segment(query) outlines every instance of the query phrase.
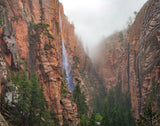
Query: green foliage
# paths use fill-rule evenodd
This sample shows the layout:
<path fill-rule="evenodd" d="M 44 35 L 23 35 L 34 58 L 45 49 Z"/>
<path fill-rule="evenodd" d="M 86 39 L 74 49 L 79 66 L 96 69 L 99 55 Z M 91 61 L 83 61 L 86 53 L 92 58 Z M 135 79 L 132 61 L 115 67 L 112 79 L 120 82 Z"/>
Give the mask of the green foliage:
<path fill-rule="evenodd" d="M 156 126 L 157 123 L 160 124 L 160 112 L 158 115 L 157 112 L 153 112 L 152 108 L 152 104 L 150 101 L 147 105 L 147 107 L 144 112 L 142 116 L 141 114 L 139 119 L 137 119 L 137 125 L 140 126 Z"/>
<path fill-rule="evenodd" d="M 63 115 L 63 126 L 69 126 L 69 124 L 68 119 L 67 121 Z"/>
<path fill-rule="evenodd" d="M 101 114 L 102 116 L 103 112 L 103 109 L 101 108 L 104 108 L 104 101 L 105 97 L 102 92 L 104 91 L 101 91 L 98 95 L 97 92 L 93 91 L 92 94 L 93 97 L 92 98 L 90 101 L 90 105 L 94 108 L 94 111 Z"/>
<path fill-rule="evenodd" d="M 0 19 L 0 25 L 2 25 L 3 21 L 3 19 Z"/>
<path fill-rule="evenodd" d="M 13 119 L 13 123 L 19 124 L 17 125 L 23 125 L 25 126 L 26 124 L 29 120 L 29 116 L 31 104 L 30 100 L 31 96 L 30 91 L 31 87 L 31 83 L 30 82 L 27 78 L 28 78 L 27 75 L 26 71 L 22 71 L 22 72 L 17 74 L 18 77 L 14 77 L 19 79 L 16 81 L 17 80 L 13 80 L 18 83 L 15 83 L 18 88 L 16 100 L 17 102 L 15 104 L 15 112 L 17 116 L 16 118 L 18 118 L 21 120 L 16 119 L 19 121 L 15 122 L 14 121 Z"/>
<path fill-rule="evenodd" d="M 80 124 L 80 126 L 88 126 L 88 118 L 84 113 L 81 117 Z"/>
<path fill-rule="evenodd" d="M 95 118 L 96 122 L 101 122 L 103 118 L 99 113 L 96 113 Z"/>
<path fill-rule="evenodd" d="M 45 29 L 49 27 L 49 24 L 37 23 L 39 24 L 33 24 L 32 26 L 36 31 L 38 28 Z"/>
<path fill-rule="evenodd" d="M 97 126 L 96 119 L 96 114 L 97 113 L 93 112 L 90 118 L 88 126 Z"/>
<path fill-rule="evenodd" d="M 10 82 L 11 80 L 14 84 L 15 80 L 16 76 L 15 78 L 14 73 L 13 71 L 9 72 L 9 70 L 7 70 L 8 76 L 7 80 Z"/>
<path fill-rule="evenodd" d="M 46 104 L 45 98 L 43 92 L 43 87 L 42 83 L 40 87 L 38 80 L 38 79 L 35 72 L 33 72 L 33 74 L 31 76 L 31 85 L 32 83 L 31 88 L 31 95 L 30 102 L 31 100 L 30 115 L 30 124 L 43 124 L 47 122 L 43 121 L 44 120 L 48 120 L 46 119 L 49 118 L 49 115 L 46 107 L 47 103 Z M 43 118 L 43 120 L 41 119 Z"/>
<path fill-rule="evenodd" d="M 130 95 L 126 94 L 125 96 L 121 91 L 121 88 L 118 86 L 116 86 L 116 87 L 110 90 L 105 101 L 105 103 L 103 111 L 104 111 L 103 114 L 103 118 L 101 122 L 101 126 L 135 126 L 135 122 L 131 112 L 131 106 L 130 99 Z"/>
<path fill-rule="evenodd" d="M 88 106 L 87 106 L 86 102 L 86 98 L 83 92 L 82 93 L 79 85 L 81 82 L 77 77 L 75 80 L 77 82 L 77 86 L 76 84 L 75 88 L 73 92 L 73 96 L 74 100 L 77 105 L 78 110 L 78 114 L 80 117 L 84 114 L 87 115 Z"/>
<path fill-rule="evenodd" d="M 63 72 L 63 76 L 65 79 L 66 81 L 67 77 L 66 70 L 64 68 Z"/>
<path fill-rule="evenodd" d="M 152 78 L 152 83 L 151 92 L 149 94 L 147 98 L 147 104 L 145 110 L 144 109 L 143 114 L 141 114 L 139 119 L 137 119 L 137 125 L 140 126 L 155 126 L 160 125 L 160 91 L 159 93 L 160 89 L 160 83 L 159 83 L 153 79 Z M 154 110 L 153 108 L 153 104 L 157 109 L 158 110 Z"/>
<path fill-rule="evenodd" d="M 63 73 L 60 73 L 60 75 L 63 79 L 64 74 L 63 76 Z"/>
<path fill-rule="evenodd" d="M 78 78 L 75 78 L 75 81 L 77 82 L 78 86 L 81 82 Z"/>
<path fill-rule="evenodd" d="M 102 116 L 103 112 L 104 104 L 104 99 L 105 99 L 107 94 L 106 93 L 106 89 L 103 84 L 103 80 L 102 82 L 101 80 L 97 74 L 95 73 L 97 72 L 94 73 L 96 77 L 100 84 L 101 82 L 101 85 L 99 86 L 95 83 L 91 77 L 89 77 L 89 82 L 91 85 L 89 86 L 93 86 L 95 90 L 93 90 L 91 91 L 92 95 L 92 97 L 89 102 L 90 106 L 92 106 L 92 107 L 96 113 L 100 113 Z"/>
<path fill-rule="evenodd" d="M 61 88 L 61 97 L 66 97 L 68 92 L 69 92 L 67 86 L 66 80 L 64 79 L 60 82 L 62 82 L 61 85 L 62 83 Z M 63 75 L 63 74 L 62 73 L 62 75 Z"/>
<path fill-rule="evenodd" d="M 45 99 L 43 85 L 38 83 L 38 77 L 37 77 L 35 72 L 32 73 L 30 79 L 28 78 L 27 74 L 28 73 L 24 70 L 16 74 L 15 75 L 12 71 L 9 75 L 8 78 L 8 80 L 13 82 L 16 86 L 17 87 L 16 94 L 17 92 L 17 96 L 15 99 L 16 102 L 12 103 L 12 105 L 11 106 L 7 104 L 5 109 L 10 112 L 10 116 L 13 116 L 11 117 L 7 117 L 7 118 L 11 123 L 12 125 L 23 126 L 29 126 L 27 125 L 33 126 L 54 125 L 55 122 L 51 121 L 51 118 L 54 119 L 56 118 L 55 115 L 53 116 L 53 112 L 50 114 L 47 108 L 47 103 Z"/>
<path fill-rule="evenodd" d="M 53 111 L 55 110 L 51 110 L 50 114 L 51 116 L 51 120 L 55 121 L 54 122 L 54 125 L 57 126 L 59 125 L 57 116 L 55 112 Z"/>
<path fill-rule="evenodd" d="M 19 61 L 19 65 L 24 64 L 24 62 L 23 61 Z"/>
<path fill-rule="evenodd" d="M 80 126 L 98 126 L 98 123 L 100 123 L 102 119 L 102 116 L 98 113 L 93 112 L 90 118 L 88 117 L 84 114 L 82 116 L 81 115 Z"/>

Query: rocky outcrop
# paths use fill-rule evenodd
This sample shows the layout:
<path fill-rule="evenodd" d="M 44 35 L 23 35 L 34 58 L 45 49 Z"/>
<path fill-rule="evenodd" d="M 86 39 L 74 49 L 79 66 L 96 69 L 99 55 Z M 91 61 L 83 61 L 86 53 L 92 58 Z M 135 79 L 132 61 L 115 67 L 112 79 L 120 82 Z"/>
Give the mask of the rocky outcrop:
<path fill-rule="evenodd" d="M 135 21 L 131 27 L 129 28 L 127 32 L 123 31 L 115 34 L 105 40 L 101 45 L 102 49 L 100 53 L 98 54 L 99 58 L 95 59 L 96 65 L 96 70 L 99 74 L 101 78 L 104 82 L 107 89 L 109 89 L 118 84 L 120 84 L 123 92 L 131 92 L 131 100 L 133 111 L 135 116 L 138 117 L 140 113 L 141 113 L 145 106 L 147 96 L 151 89 L 152 83 L 152 79 L 159 81 L 160 79 L 160 71 L 159 67 L 160 59 L 159 60 L 160 52 L 159 54 L 160 48 L 159 44 L 160 24 L 160 18 L 159 14 L 160 6 L 160 1 L 149 0 L 143 7 L 137 15 Z"/>
<path fill-rule="evenodd" d="M 23 68 L 22 62 L 27 62 L 30 68 L 30 71 L 35 70 L 39 78 L 39 81 L 43 83 L 45 91 L 44 91 L 46 98 L 47 103 L 48 101 L 48 107 L 50 110 L 54 108 L 55 111 L 59 120 L 59 124 L 63 126 L 63 115 L 69 120 L 70 124 L 74 126 L 78 124 L 78 119 L 75 115 L 77 114 L 77 110 L 76 105 L 72 102 L 71 106 L 71 101 L 67 100 L 67 103 L 65 106 L 61 104 L 61 78 L 60 76 L 62 64 L 62 58 L 61 53 L 62 48 L 61 39 L 59 19 L 59 10 L 60 5 L 58 0 L 51 0 L 47 1 L 43 0 L 36 0 L 32 1 L 28 0 L 24 1 L 18 0 L 2 0 L 0 3 L 0 26 L 1 26 L 0 30 L 1 40 L 0 38 L 1 51 L 3 58 L 7 66 L 12 70 L 17 71 Z M 71 28 L 69 23 L 67 24 L 63 24 L 63 26 Z M 66 37 L 70 34 L 65 33 Z M 71 107 L 67 108 L 67 104 Z M 74 31 L 74 26 L 71 31 Z M 4 70 L 1 67 L 0 70 Z"/>
<path fill-rule="evenodd" d="M 65 98 L 63 99 L 61 99 L 61 103 L 64 111 L 63 110 L 64 116 L 67 120 L 69 120 L 70 125 L 74 125 L 72 126 L 77 125 L 79 125 L 77 124 L 81 121 L 77 118 L 77 105 L 70 100 L 71 99 Z"/>

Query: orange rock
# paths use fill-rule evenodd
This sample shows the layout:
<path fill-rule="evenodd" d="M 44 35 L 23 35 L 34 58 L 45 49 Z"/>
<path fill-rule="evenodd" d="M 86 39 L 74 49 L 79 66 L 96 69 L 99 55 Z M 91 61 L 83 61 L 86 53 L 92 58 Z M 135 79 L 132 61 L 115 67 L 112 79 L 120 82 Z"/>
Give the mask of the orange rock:
<path fill-rule="evenodd" d="M 50 1 L 43 0 L 39 1 L 39 0 L 30 1 L 30 0 L 23 1 L 19 0 L 11 0 L 9 1 L 5 0 L 7 6 L 4 10 L 5 13 L 3 14 L 5 19 L 4 25 L 6 26 L 2 39 L 0 39 L 0 43 L 2 46 L 2 52 L 8 65 L 12 69 L 16 68 L 17 69 L 24 67 L 18 65 L 20 61 L 27 61 L 31 69 L 35 69 L 38 75 L 40 82 L 42 82 L 44 86 L 45 91 L 44 91 L 46 98 L 47 103 L 48 101 L 48 106 L 50 110 L 54 108 L 55 112 L 57 113 L 60 125 L 63 125 L 62 113 L 63 109 L 62 105 L 60 104 L 61 96 L 61 75 L 60 77 L 61 70 L 62 58 L 61 54 L 62 50 L 61 36 L 59 26 L 59 7 L 60 5 L 58 0 L 48 0 Z M 63 26 L 65 27 L 71 28 L 71 31 L 70 35 L 73 34 L 74 36 L 74 28 L 72 28 L 70 23 L 63 22 Z M 70 111 L 73 109 L 74 112 L 77 113 L 77 108 L 71 106 L 69 110 Z M 77 123 L 77 117 L 74 117 L 72 121 Z M 45 23 L 49 25 L 49 28 L 44 28 Z M 2 28 L 0 28 L 0 36 L 2 33 Z M 42 22 L 41 26 L 37 24 Z M 65 13 L 62 11 L 62 16 Z M 66 116 L 66 118 L 72 118 L 67 116 Z"/>
<path fill-rule="evenodd" d="M 156 25 L 160 25 L 158 14 L 157 8 L 159 3 L 157 3 L 153 0 L 149 0 L 140 11 L 137 16 L 131 28 L 128 29 L 127 33 L 123 32 L 123 40 L 122 42 L 119 33 L 114 34 L 108 38 L 104 40 L 104 42 L 101 46 L 101 50 L 99 55 L 95 58 L 96 66 L 96 70 L 106 85 L 105 86 L 108 90 L 118 84 L 122 85 L 122 90 L 124 93 L 129 91 L 131 95 L 131 101 L 133 112 L 135 117 L 139 117 L 139 115 L 145 107 L 147 95 L 150 91 L 152 84 L 152 79 L 155 78 L 158 82 L 160 79 L 159 68 L 160 64 L 160 60 L 156 59 L 158 55 L 160 48 L 158 45 L 158 40 L 157 36 L 159 32 Z M 154 20 L 158 20 L 156 24 Z M 155 17 L 152 15 L 156 15 Z"/>

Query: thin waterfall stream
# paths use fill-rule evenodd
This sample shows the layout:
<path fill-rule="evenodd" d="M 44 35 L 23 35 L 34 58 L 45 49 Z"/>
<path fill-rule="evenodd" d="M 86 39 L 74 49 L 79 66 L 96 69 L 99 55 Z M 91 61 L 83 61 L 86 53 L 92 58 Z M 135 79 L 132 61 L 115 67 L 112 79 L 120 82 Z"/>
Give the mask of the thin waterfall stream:
<path fill-rule="evenodd" d="M 60 28 L 62 43 L 62 66 L 63 74 L 68 84 L 68 89 L 73 92 L 74 88 L 73 79 L 72 78 L 72 74 L 70 73 L 70 69 L 67 57 L 66 50 L 63 37 L 62 34 L 62 24 L 60 11 L 59 9 L 59 14 Z"/>

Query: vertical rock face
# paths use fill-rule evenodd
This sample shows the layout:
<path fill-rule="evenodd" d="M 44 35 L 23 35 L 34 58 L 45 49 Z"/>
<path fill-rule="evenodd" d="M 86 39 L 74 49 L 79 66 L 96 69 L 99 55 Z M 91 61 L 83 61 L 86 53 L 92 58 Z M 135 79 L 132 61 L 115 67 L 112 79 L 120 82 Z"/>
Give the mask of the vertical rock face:
<path fill-rule="evenodd" d="M 63 116 L 69 121 L 70 125 L 74 126 L 78 124 L 79 120 L 77 117 L 77 108 L 75 103 L 69 99 L 71 95 L 69 91 L 65 98 L 61 93 L 62 86 L 61 83 L 62 79 L 60 75 L 62 72 L 62 38 L 63 35 L 67 56 L 74 83 L 76 85 L 75 78 L 79 78 L 81 81 L 81 87 L 87 98 L 87 103 L 91 105 L 91 101 L 94 93 L 97 95 L 104 94 L 103 83 L 107 90 L 120 83 L 123 92 L 130 92 L 131 94 L 132 106 L 135 116 L 139 115 L 144 107 L 147 95 L 152 85 L 152 77 L 159 81 L 160 79 L 160 58 L 159 60 L 160 52 L 160 15 L 159 17 L 160 4 L 160 0 L 151 0 L 147 2 L 138 14 L 134 23 L 128 31 L 124 31 L 117 33 L 106 39 L 104 41 L 101 46 L 101 51 L 97 53 L 97 58 L 95 60 L 95 65 L 94 67 L 90 59 L 86 54 L 81 43 L 76 36 L 74 32 L 74 25 L 69 23 L 63 11 L 63 7 L 58 0 L 24 0 L 26 1 L 18 0 L 3 0 L 0 3 L 0 77 L 0 94 L 4 94 L 4 87 L 7 82 L 7 73 L 6 66 L 12 70 L 17 71 L 23 68 L 20 62 L 23 61 L 27 61 L 30 66 L 30 69 L 35 70 L 39 78 L 39 81 L 43 83 L 45 91 L 46 101 L 48 102 L 48 106 L 50 110 L 53 108 L 57 114 L 59 120 L 59 124 L 63 125 Z M 60 11 L 62 22 L 62 36 L 60 32 L 59 15 L 59 11 Z M 92 107 L 90 107 L 90 111 L 92 111 Z"/>
<path fill-rule="evenodd" d="M 160 52 L 159 38 L 160 30 L 160 18 L 159 14 L 160 6 L 160 0 L 155 1 L 153 0 L 149 0 L 143 7 L 136 17 L 135 21 L 132 26 L 132 27 L 128 29 L 128 32 L 123 31 L 115 34 L 108 38 L 101 44 L 102 48 L 102 52 L 100 52 L 98 56 L 103 55 L 95 60 L 96 64 L 96 70 L 102 79 L 105 83 L 106 88 L 109 89 L 115 85 L 120 84 L 123 92 L 131 92 L 131 100 L 133 111 L 137 118 L 144 108 L 146 101 L 147 94 L 149 93 L 152 85 L 152 79 L 160 80 L 160 71 L 159 67 L 160 63 L 160 58 L 159 60 Z"/>
<path fill-rule="evenodd" d="M 119 69 L 122 68 L 123 56 L 125 56 L 124 53 L 125 49 L 123 47 L 122 49 L 124 42 L 123 38 L 120 38 L 121 35 L 123 37 L 123 33 L 121 32 L 114 34 L 108 38 L 104 40 L 105 42 L 100 45 L 101 50 L 98 52 L 97 53 L 95 61 L 97 68 L 96 66 L 96 70 L 101 78 L 106 84 L 107 85 L 105 85 L 107 89 L 110 89 L 117 84 L 118 80 L 119 73 Z"/>
<path fill-rule="evenodd" d="M 59 5 L 62 9 L 62 5 L 60 5 L 58 0 L 33 0 L 35 1 L 28 0 L 24 1 L 18 0 L 3 0 L 0 3 L 0 33 L 1 37 L 0 40 L 1 50 L 0 57 L 2 57 L 4 61 L 10 69 L 14 70 L 18 70 L 24 68 L 19 62 L 24 61 L 30 65 L 30 69 L 36 70 L 40 82 L 42 82 L 44 86 L 45 94 L 49 109 L 54 109 L 57 114 L 59 120 L 59 124 L 62 125 L 63 123 L 63 113 L 65 118 L 69 120 L 70 124 L 74 126 L 78 124 L 79 121 L 77 117 L 77 108 L 75 104 L 71 100 L 67 99 L 62 100 L 61 95 L 61 76 L 60 76 L 62 64 L 62 58 L 61 54 L 62 50 L 61 37 L 59 25 Z M 64 31 L 64 36 L 68 37 L 68 35 L 74 36 L 74 28 L 75 27 L 71 28 L 69 23 L 65 24 L 62 25 L 68 28 L 72 31 L 69 35 L 66 31 Z M 69 48 L 75 48 L 72 44 Z M 5 70 L 3 75 L 5 78 Z M 0 70 L 4 70 L 1 67 Z M 2 59 L 0 63 L 2 64 Z"/>
<path fill-rule="evenodd" d="M 82 91 L 85 94 L 87 102 L 89 106 L 89 112 L 91 112 L 93 108 L 94 105 L 91 105 L 91 100 L 93 100 L 93 94 L 96 95 L 100 95 L 98 94 L 102 92 L 101 89 L 102 87 L 103 89 L 103 85 L 99 78 L 99 76 L 96 72 L 90 58 L 89 58 L 84 49 L 82 43 L 75 34 L 74 29 L 74 25 L 69 23 L 67 18 L 64 14 L 63 10 L 63 6 L 61 4 L 60 9 L 62 24 L 62 34 L 64 41 L 68 58 L 70 69 L 71 73 L 73 77 L 73 81 L 76 86 L 77 82 L 76 83 L 75 78 L 78 78 L 81 82 L 80 86 Z"/>

